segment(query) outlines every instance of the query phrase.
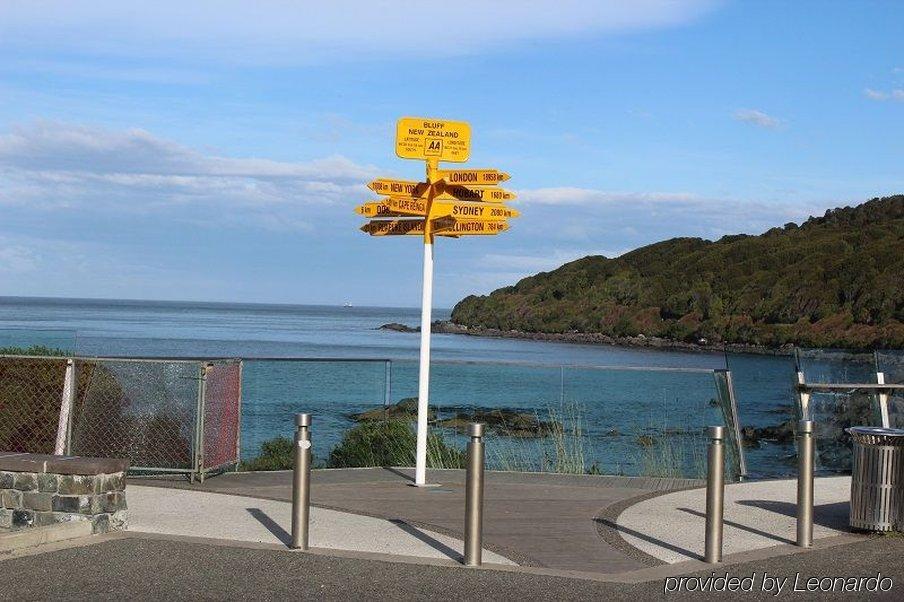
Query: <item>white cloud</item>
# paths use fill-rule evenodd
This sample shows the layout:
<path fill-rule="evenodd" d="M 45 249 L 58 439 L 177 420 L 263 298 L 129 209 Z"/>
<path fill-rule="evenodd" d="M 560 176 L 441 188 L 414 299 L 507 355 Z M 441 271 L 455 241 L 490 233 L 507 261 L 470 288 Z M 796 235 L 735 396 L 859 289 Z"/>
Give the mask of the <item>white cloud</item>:
<path fill-rule="evenodd" d="M 677 201 L 690 201 L 697 198 L 695 194 L 683 192 L 615 192 L 573 187 L 552 187 L 518 191 L 518 204 L 553 205 L 593 205 L 643 202 L 648 203 L 667 203 Z"/>
<path fill-rule="evenodd" d="M 630 32 L 678 26 L 698 18 L 722 2 L 715 0 L 534 0 L 458 1 L 424 0 L 420 2 L 341 0 L 317 3 L 264 0 L 249 2 L 242 0 L 161 0 L 141 3 L 102 0 L 74 3 L 64 0 L 35 0 L 0 4 L 0 46 L 31 53 L 71 51 L 80 56 L 135 58 L 162 57 L 243 64 L 290 64 L 379 58 L 388 56 L 416 58 L 468 54 L 490 47 L 532 40 Z"/>
<path fill-rule="evenodd" d="M 897 101 L 904 101 L 904 89 L 893 89 L 889 92 L 876 90 L 868 88 L 864 90 L 864 95 L 871 100 L 880 101 L 892 100 Z"/>
<path fill-rule="evenodd" d="M 217 208 L 215 215 L 224 223 L 253 223 L 269 229 L 305 230 L 311 228 L 300 215 L 308 207 L 348 203 L 356 196 L 366 196 L 363 184 L 378 173 L 375 168 L 359 165 L 341 156 L 334 156 L 307 162 L 289 162 L 258 158 L 236 158 L 203 153 L 140 129 L 112 130 L 89 126 L 43 121 L 16 128 L 0 136 L 0 174 L 6 182 L 0 194 L 0 205 L 26 205 L 37 208 L 80 208 L 88 210 L 110 210 L 143 213 L 184 207 Z"/>
<path fill-rule="evenodd" d="M 889 97 L 888 93 L 868 88 L 864 89 L 864 95 L 868 98 L 872 100 L 883 101 L 888 99 Z"/>
<path fill-rule="evenodd" d="M 758 110 L 752 109 L 739 109 L 732 114 L 735 120 L 751 124 L 762 128 L 771 129 L 777 129 L 785 123 L 782 120 Z"/>

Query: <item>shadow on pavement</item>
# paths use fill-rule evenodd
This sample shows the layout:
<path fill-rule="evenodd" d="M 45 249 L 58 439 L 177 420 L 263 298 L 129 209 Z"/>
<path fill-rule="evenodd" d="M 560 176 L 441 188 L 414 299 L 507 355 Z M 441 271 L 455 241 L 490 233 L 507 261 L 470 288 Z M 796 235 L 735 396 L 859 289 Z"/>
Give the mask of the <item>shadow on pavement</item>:
<path fill-rule="evenodd" d="M 396 475 L 401 477 L 406 480 L 413 483 L 415 479 L 411 476 L 395 468 L 391 467 L 381 467 L 385 470 Z"/>
<path fill-rule="evenodd" d="M 259 508 L 246 508 L 250 515 L 258 521 L 280 541 L 287 546 L 291 545 L 291 534 L 286 531 L 277 523 Z"/>
<path fill-rule="evenodd" d="M 849 529 L 849 501 L 814 506 L 814 523 L 829 528 L 844 531 Z M 796 503 L 771 500 L 742 500 L 735 503 L 741 505 L 759 508 L 793 518 L 797 516 L 797 507 Z"/>
<path fill-rule="evenodd" d="M 400 519 L 391 519 L 390 522 L 409 534 L 453 560 L 462 561 L 462 555 L 455 550 L 423 532 L 419 529 Z"/>
<path fill-rule="evenodd" d="M 723 519 L 723 524 L 775 541 L 782 543 L 787 543 L 794 544 L 794 541 L 747 525 Z M 706 513 L 687 508 L 678 508 L 680 511 L 706 519 Z"/>
<path fill-rule="evenodd" d="M 604 518 L 596 518 L 595 521 L 601 523 L 614 530 L 647 542 L 662 548 L 670 550 L 690 558 L 702 558 L 699 554 L 672 544 L 660 540 L 635 530 L 631 529 L 619 524 L 612 520 Z"/>

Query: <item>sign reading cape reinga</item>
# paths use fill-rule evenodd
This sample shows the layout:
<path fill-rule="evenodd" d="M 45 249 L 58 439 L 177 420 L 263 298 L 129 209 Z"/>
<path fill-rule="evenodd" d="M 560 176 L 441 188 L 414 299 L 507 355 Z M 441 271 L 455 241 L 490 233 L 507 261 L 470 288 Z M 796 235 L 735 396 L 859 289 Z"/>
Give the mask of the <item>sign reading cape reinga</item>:
<path fill-rule="evenodd" d="M 517 218 L 520 212 L 502 203 L 516 199 L 515 193 L 496 187 L 499 183 L 509 180 L 510 174 L 493 169 L 439 169 L 439 162 L 465 162 L 470 156 L 471 130 L 469 123 L 428 118 L 404 117 L 398 120 L 396 131 L 396 153 L 399 158 L 424 160 L 426 164 L 426 181 L 420 182 L 380 178 L 369 183 L 368 188 L 385 198 L 364 203 L 355 208 L 356 213 L 371 219 L 360 230 L 372 236 L 421 236 L 424 243 L 424 254 L 419 379 L 415 486 L 426 486 L 426 455 L 428 426 L 430 347 L 433 278 L 433 245 L 435 236 L 451 238 L 496 235 L 509 229 L 507 218 Z"/>

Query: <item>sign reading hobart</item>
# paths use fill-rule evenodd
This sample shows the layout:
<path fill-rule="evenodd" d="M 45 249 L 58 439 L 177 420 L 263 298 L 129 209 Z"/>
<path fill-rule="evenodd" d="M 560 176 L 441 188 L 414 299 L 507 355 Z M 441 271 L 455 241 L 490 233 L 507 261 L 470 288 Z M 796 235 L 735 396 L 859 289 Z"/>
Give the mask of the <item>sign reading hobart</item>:
<path fill-rule="evenodd" d="M 469 157 L 471 132 L 470 125 L 464 122 L 408 117 L 398 120 L 396 135 L 396 153 L 398 157 L 409 159 L 435 159 L 440 161 L 459 162 L 467 161 Z"/>

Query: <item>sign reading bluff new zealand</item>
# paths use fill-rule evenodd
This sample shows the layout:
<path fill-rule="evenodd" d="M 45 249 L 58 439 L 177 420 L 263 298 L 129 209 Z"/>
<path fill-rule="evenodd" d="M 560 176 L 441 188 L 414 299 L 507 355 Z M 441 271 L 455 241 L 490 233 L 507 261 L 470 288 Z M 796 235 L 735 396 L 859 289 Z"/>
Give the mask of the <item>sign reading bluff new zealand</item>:
<path fill-rule="evenodd" d="M 433 249 L 435 237 L 461 238 L 477 235 L 496 235 L 510 228 L 506 219 L 519 217 L 519 212 L 501 203 L 515 199 L 515 194 L 495 186 L 511 178 L 509 174 L 493 169 L 439 169 L 440 161 L 465 162 L 470 154 L 471 132 L 470 125 L 464 122 L 414 117 L 404 117 L 398 121 L 396 129 L 396 154 L 401 158 L 425 160 L 426 164 L 426 181 L 418 182 L 379 178 L 370 183 L 367 187 L 385 198 L 357 206 L 356 212 L 372 219 L 360 229 L 374 237 L 419 235 L 424 241 L 424 254 L 419 375 L 415 486 L 426 485 L 426 455 L 428 428 L 430 350 L 433 271 Z M 385 219 L 409 215 L 400 219 Z"/>
<path fill-rule="evenodd" d="M 469 158 L 471 132 L 469 123 L 454 121 L 406 117 L 397 122 L 396 151 L 398 157 L 410 159 L 434 159 L 442 161 L 463 162 Z"/>

